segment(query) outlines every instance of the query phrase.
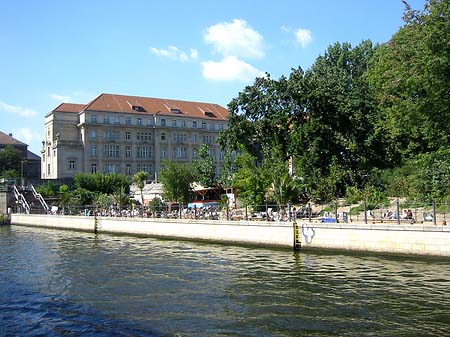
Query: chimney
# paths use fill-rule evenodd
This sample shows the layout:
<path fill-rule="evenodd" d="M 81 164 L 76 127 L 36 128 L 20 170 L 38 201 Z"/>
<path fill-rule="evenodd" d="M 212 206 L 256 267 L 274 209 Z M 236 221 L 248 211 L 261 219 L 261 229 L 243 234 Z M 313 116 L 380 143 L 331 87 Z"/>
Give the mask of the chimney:
<path fill-rule="evenodd" d="M 14 135 L 11 133 L 9 133 L 9 136 L 12 137 Z"/>

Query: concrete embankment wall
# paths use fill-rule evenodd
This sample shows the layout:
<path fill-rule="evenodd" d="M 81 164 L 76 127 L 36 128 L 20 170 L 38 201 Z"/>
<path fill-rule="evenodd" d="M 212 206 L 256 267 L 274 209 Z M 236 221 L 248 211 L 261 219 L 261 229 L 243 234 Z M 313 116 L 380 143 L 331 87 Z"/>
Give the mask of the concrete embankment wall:
<path fill-rule="evenodd" d="M 294 234 L 293 223 L 282 223 L 274 222 L 198 220 L 123 218 L 72 216 L 12 214 L 11 224 L 18 225 L 77 230 L 104 233 L 115 233 L 179 239 L 204 240 L 211 242 L 222 242 L 248 244 L 263 246 L 293 247 L 294 241 Z M 343 224 L 335 224 L 298 222 L 298 232 L 301 249 L 325 249 L 359 251 L 401 254 L 440 256 L 450 257 L 450 226 L 437 226 L 383 224 L 363 224 L 359 223 Z"/>
<path fill-rule="evenodd" d="M 114 233 L 145 236 L 199 240 L 214 242 L 224 242 L 286 247 L 293 247 L 293 227 L 291 223 L 262 222 L 258 223 L 249 221 L 231 221 L 172 219 L 128 218 L 98 217 L 99 218 L 80 216 L 37 215 L 13 214 L 11 222 L 14 225 L 21 225 L 52 228 L 69 229 L 94 232 L 95 228 L 98 233 Z"/>

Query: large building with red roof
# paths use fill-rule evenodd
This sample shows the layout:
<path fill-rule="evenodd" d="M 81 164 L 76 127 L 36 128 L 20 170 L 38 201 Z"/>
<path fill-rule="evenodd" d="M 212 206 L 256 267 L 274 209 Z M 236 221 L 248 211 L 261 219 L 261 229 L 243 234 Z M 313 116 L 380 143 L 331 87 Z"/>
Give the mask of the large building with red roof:
<path fill-rule="evenodd" d="M 203 144 L 207 144 L 219 170 L 223 162 L 223 155 L 217 142 L 218 133 L 227 126 L 228 109 L 216 104 L 166 99 L 108 94 L 102 94 L 87 104 L 76 104 L 62 103 L 45 116 L 45 134 L 42 151 L 42 179 L 57 179 L 73 177 L 77 172 L 94 173 L 119 173 L 131 176 L 140 171 L 147 171 L 152 178 L 159 173 L 163 160 L 170 160 L 190 163 L 197 158 L 197 150 Z"/>

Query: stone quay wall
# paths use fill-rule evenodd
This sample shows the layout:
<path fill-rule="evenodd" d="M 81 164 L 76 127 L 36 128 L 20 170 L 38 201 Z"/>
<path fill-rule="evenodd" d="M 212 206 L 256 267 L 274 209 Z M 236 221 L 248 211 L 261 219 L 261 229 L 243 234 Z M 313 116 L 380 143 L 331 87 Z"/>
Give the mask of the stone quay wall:
<path fill-rule="evenodd" d="M 105 233 L 205 241 L 217 243 L 230 243 L 263 246 L 272 246 L 290 248 L 294 247 L 296 238 L 301 249 L 326 249 L 385 253 L 390 254 L 440 256 L 450 257 L 450 226 L 441 226 L 414 224 L 399 225 L 390 223 L 373 224 L 353 223 L 332 223 L 241 221 L 204 220 L 174 219 L 128 218 L 82 216 L 45 215 L 11 214 L 11 225 L 17 225 Z"/>

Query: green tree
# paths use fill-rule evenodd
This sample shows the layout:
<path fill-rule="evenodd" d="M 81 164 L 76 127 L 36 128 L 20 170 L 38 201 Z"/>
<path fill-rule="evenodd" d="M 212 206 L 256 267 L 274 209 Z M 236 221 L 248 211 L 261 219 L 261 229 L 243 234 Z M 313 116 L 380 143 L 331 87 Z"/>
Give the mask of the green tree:
<path fill-rule="evenodd" d="M 112 195 L 114 201 L 117 205 L 120 211 L 121 210 L 126 207 L 129 203 L 130 201 L 130 197 L 126 190 L 125 186 L 120 186 L 115 189 L 113 194 Z"/>
<path fill-rule="evenodd" d="M 142 171 L 138 171 L 133 177 L 133 181 L 136 185 L 140 191 L 141 201 L 141 206 L 142 208 L 144 204 L 143 191 L 144 188 L 149 175 L 148 172 Z"/>
<path fill-rule="evenodd" d="M 72 197 L 72 193 L 71 193 L 68 185 L 67 185 L 64 184 L 59 187 L 59 191 L 60 205 L 62 208 L 65 215 L 66 207 L 70 205 L 70 202 Z"/>
<path fill-rule="evenodd" d="M 213 187 L 217 185 L 215 170 L 216 169 L 214 159 L 209 152 L 209 145 L 204 144 L 198 148 L 198 159 L 194 160 L 192 165 L 194 172 L 196 180 L 200 184 L 205 187 Z"/>
<path fill-rule="evenodd" d="M 271 183 L 267 176 L 267 171 L 263 169 L 260 165 L 257 165 L 257 161 L 255 157 L 249 153 L 242 150 L 237 157 L 236 163 L 237 165 L 237 171 L 234 177 L 233 185 L 238 189 L 239 197 L 243 199 L 247 205 L 261 205 L 266 203 L 266 195 Z"/>
<path fill-rule="evenodd" d="M 2 152 L 0 150 L 0 175 L 4 176 L 4 171 L 9 171 L 8 175 L 10 176 L 15 172 L 15 177 L 19 177 L 19 173 L 17 173 L 21 171 L 21 160 L 22 160 L 20 152 L 17 149 L 10 145 L 7 145 Z"/>
<path fill-rule="evenodd" d="M 186 204 L 192 200 L 193 194 L 192 185 L 195 180 L 191 167 L 186 163 L 178 163 L 174 161 L 164 161 L 162 169 L 160 173 L 160 180 L 164 186 L 164 199 L 167 200 Z"/>
<path fill-rule="evenodd" d="M 450 2 L 446 0 L 429 0 L 423 11 L 413 11 L 408 5 L 404 16 L 405 24 L 392 38 L 389 42 L 381 46 L 374 55 L 368 76 L 376 94 L 382 114 L 378 127 L 385 134 L 388 141 L 385 145 L 400 165 L 401 160 L 413 157 L 417 154 L 434 151 L 444 146 L 449 146 L 450 122 L 450 61 Z"/>

